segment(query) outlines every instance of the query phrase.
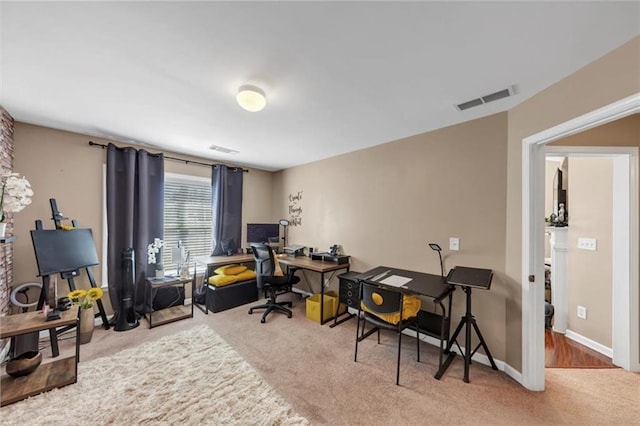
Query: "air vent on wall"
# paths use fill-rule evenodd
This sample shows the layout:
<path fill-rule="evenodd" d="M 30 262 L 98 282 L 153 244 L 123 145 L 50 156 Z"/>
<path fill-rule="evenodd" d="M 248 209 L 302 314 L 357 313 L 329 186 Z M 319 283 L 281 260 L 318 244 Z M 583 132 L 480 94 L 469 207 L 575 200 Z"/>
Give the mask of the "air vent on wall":
<path fill-rule="evenodd" d="M 213 145 L 212 145 L 208 148 L 211 149 L 211 150 L 226 154 L 235 154 L 239 153 L 239 151 L 227 148 L 221 146 Z"/>
<path fill-rule="evenodd" d="M 456 109 L 461 111 L 478 106 L 514 95 L 516 93 L 515 86 L 516 85 L 512 85 L 507 88 L 487 95 L 458 104 L 455 105 Z"/>

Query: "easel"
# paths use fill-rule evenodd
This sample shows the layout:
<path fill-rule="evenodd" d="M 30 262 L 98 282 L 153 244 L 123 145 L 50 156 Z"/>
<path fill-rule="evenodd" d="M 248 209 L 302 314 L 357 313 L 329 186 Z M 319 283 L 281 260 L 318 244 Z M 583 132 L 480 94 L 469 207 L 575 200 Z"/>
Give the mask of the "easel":
<path fill-rule="evenodd" d="M 447 277 L 447 282 L 453 285 L 460 286 L 466 294 L 466 313 L 462 318 L 450 340 L 445 351 L 448 356 L 443 365 L 436 376 L 436 379 L 440 379 L 451 363 L 457 354 L 451 351 L 454 342 L 462 354 L 461 348 L 456 340 L 463 326 L 465 326 L 464 378 L 464 382 L 469 383 L 469 369 L 471 362 L 471 358 L 482 345 L 493 369 L 498 370 L 492 356 L 472 313 L 471 306 L 471 293 L 473 287 L 488 290 L 491 284 L 493 273 L 491 270 L 485 269 L 462 267 L 457 266 L 450 271 Z M 471 328 L 473 327 L 479 340 L 479 344 L 472 351 L 471 346 Z"/>
<path fill-rule="evenodd" d="M 58 329 L 49 329 L 52 351 L 52 357 L 58 357 L 59 351 L 57 335 L 75 327 L 76 326 L 69 326 Z M 52 220 L 54 221 L 56 230 L 60 230 L 64 229 L 61 220 L 68 220 L 58 210 L 56 200 L 51 197 L 50 202 L 52 213 Z M 51 280 L 51 276 L 47 275 L 42 277 L 43 286 L 37 307 L 38 310 L 42 309 L 45 303 L 49 298 L 48 292 Z M 76 270 L 63 272 L 60 273 L 61 278 L 67 280 L 71 292 L 76 290 L 74 278 L 80 276 L 80 269 Z M 102 301 L 99 298 L 96 302 L 99 311 L 94 317 L 100 316 L 105 330 L 109 330 L 109 325 Z M 91 268 L 87 266 L 84 270 L 86 271 L 91 287 L 97 287 L 95 277 Z M 35 225 L 37 230 L 43 230 L 43 225 L 41 220 L 36 220 Z M 70 221 L 75 229 L 77 226 L 77 222 L 74 220 Z"/>

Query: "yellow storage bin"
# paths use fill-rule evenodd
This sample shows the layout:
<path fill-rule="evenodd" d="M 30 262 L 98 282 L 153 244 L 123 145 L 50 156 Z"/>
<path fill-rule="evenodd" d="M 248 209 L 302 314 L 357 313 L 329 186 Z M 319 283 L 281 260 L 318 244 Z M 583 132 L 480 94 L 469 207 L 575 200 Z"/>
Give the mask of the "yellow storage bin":
<path fill-rule="evenodd" d="M 320 294 L 314 294 L 306 299 L 306 317 L 310 319 L 315 322 L 320 323 Z M 324 299 L 323 321 L 326 321 L 334 317 L 334 313 L 336 308 L 335 305 L 337 303 L 337 299 L 331 295 L 325 294 Z"/>

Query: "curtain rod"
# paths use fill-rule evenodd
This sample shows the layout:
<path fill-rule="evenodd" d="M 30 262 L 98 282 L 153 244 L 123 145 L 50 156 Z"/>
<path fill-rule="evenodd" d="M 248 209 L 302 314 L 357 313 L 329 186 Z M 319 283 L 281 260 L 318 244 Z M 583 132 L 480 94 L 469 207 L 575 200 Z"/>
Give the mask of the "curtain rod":
<path fill-rule="evenodd" d="M 205 166 L 210 167 L 215 167 L 219 164 L 211 164 L 188 160 L 178 158 L 164 155 L 165 160 L 166 159 L 183 162 L 187 164 L 193 164 Z M 91 146 L 95 146 L 104 149 L 109 146 L 91 141 L 87 142 Z M 249 170 L 238 167 L 227 166 L 233 169 L 241 170 L 248 174 Z M 116 148 L 120 149 L 119 147 Z"/>

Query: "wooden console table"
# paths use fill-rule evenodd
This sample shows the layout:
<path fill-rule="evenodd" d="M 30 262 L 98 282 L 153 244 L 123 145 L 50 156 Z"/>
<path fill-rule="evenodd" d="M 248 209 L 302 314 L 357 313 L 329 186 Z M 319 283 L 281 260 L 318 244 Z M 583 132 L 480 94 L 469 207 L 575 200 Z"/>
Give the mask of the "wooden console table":
<path fill-rule="evenodd" d="M 153 310 L 153 304 L 156 290 L 163 287 L 176 286 L 182 286 L 184 291 L 186 284 L 191 283 L 191 291 L 193 296 L 195 288 L 195 276 L 191 278 L 168 277 L 162 278 L 147 278 L 145 281 L 145 316 L 148 320 L 149 328 L 171 322 L 193 317 L 193 299 L 191 305 L 192 306 L 180 305 L 173 306 L 159 310 Z"/>
<path fill-rule="evenodd" d="M 21 400 L 34 395 L 77 382 L 77 366 L 79 359 L 79 333 L 76 333 L 76 348 L 74 356 L 69 357 L 42 364 L 32 373 L 26 376 L 14 378 L 6 374 L 2 375 L 0 387 L 0 406 L 4 406 Z M 5 316 L 0 322 L 0 339 L 9 338 L 44 330 L 49 330 L 65 326 L 75 326 L 79 328 L 77 307 L 62 312 L 62 319 L 47 321 L 41 311 L 35 311 Z"/>

